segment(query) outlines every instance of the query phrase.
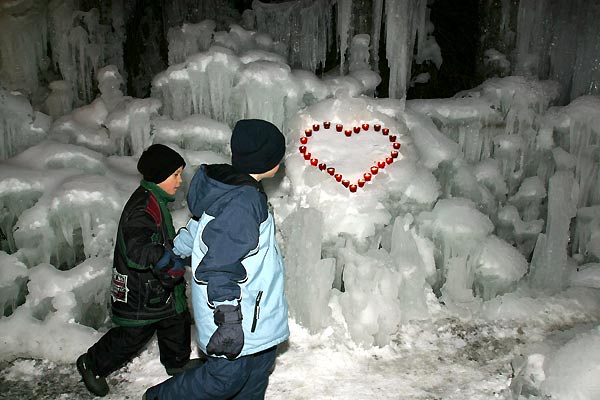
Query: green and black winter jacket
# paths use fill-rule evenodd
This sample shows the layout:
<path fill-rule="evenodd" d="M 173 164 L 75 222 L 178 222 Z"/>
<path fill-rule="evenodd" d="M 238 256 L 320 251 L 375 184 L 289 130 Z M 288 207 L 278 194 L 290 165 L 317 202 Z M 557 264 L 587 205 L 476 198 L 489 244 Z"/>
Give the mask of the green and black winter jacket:
<path fill-rule="evenodd" d="M 124 207 L 119 223 L 114 255 L 111 291 L 112 319 L 118 326 L 138 326 L 150 324 L 159 320 L 173 316 L 187 310 L 184 279 L 172 289 L 165 289 L 153 271 L 153 266 L 163 255 L 166 249 L 165 244 L 171 242 L 175 234 L 171 215 L 166 203 L 174 200 L 174 196 L 169 195 L 155 184 L 142 180 L 140 185 L 131 196 Z"/>

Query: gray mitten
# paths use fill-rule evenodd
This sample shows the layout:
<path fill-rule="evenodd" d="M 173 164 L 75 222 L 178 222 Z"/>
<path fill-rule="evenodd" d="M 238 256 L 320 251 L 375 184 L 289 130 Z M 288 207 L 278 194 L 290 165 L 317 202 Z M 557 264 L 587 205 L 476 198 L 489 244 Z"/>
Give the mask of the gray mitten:
<path fill-rule="evenodd" d="M 213 354 L 219 356 L 223 355 L 232 360 L 236 358 L 241 352 L 244 344 L 244 335 L 242 325 L 242 314 L 240 305 L 225 305 L 218 306 L 214 312 L 214 321 L 218 328 L 211 337 L 207 346 L 207 350 L 208 354 Z"/>

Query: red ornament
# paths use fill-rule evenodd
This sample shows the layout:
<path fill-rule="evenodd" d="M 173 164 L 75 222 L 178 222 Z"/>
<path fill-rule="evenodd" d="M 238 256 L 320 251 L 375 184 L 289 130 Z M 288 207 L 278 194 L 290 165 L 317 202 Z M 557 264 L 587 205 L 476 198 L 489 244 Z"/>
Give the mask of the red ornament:
<path fill-rule="evenodd" d="M 356 184 L 353 184 L 349 185 L 349 188 L 350 192 L 354 193 L 354 191 L 355 193 L 357 189 L 357 185 Z"/>
<path fill-rule="evenodd" d="M 389 137 L 389 141 L 391 142 L 395 142 L 397 137 L 395 136 L 397 135 L 390 135 Z"/>
<path fill-rule="evenodd" d="M 354 134 L 355 133 L 359 133 L 361 128 L 358 126 L 357 126 L 353 127 Z"/>
<path fill-rule="evenodd" d="M 343 125 L 341 124 L 336 124 L 336 128 L 337 132 L 342 132 L 343 128 Z"/>
<path fill-rule="evenodd" d="M 304 154 L 305 153 L 307 148 L 305 147 L 307 146 L 300 146 L 299 149 L 300 153 Z"/>
<path fill-rule="evenodd" d="M 362 125 L 362 129 L 365 131 L 367 131 L 369 128 L 369 124 L 367 123 L 363 123 Z"/>
<path fill-rule="evenodd" d="M 382 169 L 386 166 L 386 162 L 384 161 L 379 161 L 378 160 L 377 165 L 380 169 Z"/>
<path fill-rule="evenodd" d="M 313 124 L 313 130 L 316 131 L 314 132 L 319 131 L 320 127 L 320 125 L 318 124 Z"/>
<path fill-rule="evenodd" d="M 345 130 L 345 136 L 350 137 L 352 134 L 352 130 Z"/>
<path fill-rule="evenodd" d="M 380 124 L 374 124 L 374 130 L 378 132 L 379 130 L 380 132 L 381 126 Z"/>
<path fill-rule="evenodd" d="M 372 166 L 370 169 L 371 173 L 374 175 L 376 175 L 378 172 L 379 168 L 376 166 Z"/>
<path fill-rule="evenodd" d="M 313 157 L 310 161 L 311 165 L 313 166 L 317 166 L 318 164 L 318 159 L 314 158 Z"/>
<path fill-rule="evenodd" d="M 344 179 L 344 180 L 341 181 L 342 185 L 345 185 L 343 186 L 348 187 L 350 183 L 349 180 Z"/>
<path fill-rule="evenodd" d="M 335 172 L 335 168 L 329 167 L 331 168 L 327 168 L 327 172 L 332 176 L 333 176 Z"/>
<path fill-rule="evenodd" d="M 393 158 L 391 157 L 387 157 L 385 160 L 386 163 L 389 164 L 393 163 Z"/>
<path fill-rule="evenodd" d="M 363 174 L 365 181 L 370 181 L 372 177 L 371 173 L 367 173 L 369 172 Z"/>
<path fill-rule="evenodd" d="M 330 129 L 331 123 L 330 121 L 326 121 L 322 123 L 324 124 L 323 125 L 325 129 Z"/>
<path fill-rule="evenodd" d="M 300 143 L 305 144 L 307 144 L 308 140 L 308 138 L 304 136 L 300 138 Z"/>
<path fill-rule="evenodd" d="M 389 128 L 383 128 L 382 131 L 383 135 L 388 135 L 389 133 Z"/>
<path fill-rule="evenodd" d="M 358 186 L 362 188 L 365 184 L 365 179 L 359 178 L 357 184 L 358 182 Z"/>
<path fill-rule="evenodd" d="M 321 163 L 318 165 L 319 169 L 320 170 L 324 170 L 326 169 L 326 165 L 325 163 Z"/>
<path fill-rule="evenodd" d="M 337 180 L 335 181 L 341 182 L 342 180 L 342 174 L 338 174 L 340 173 L 336 174 L 335 173 L 334 178 Z"/>
<path fill-rule="evenodd" d="M 312 130 L 310 129 L 305 129 L 305 136 L 310 137 L 312 134 Z"/>
<path fill-rule="evenodd" d="M 311 153 L 309 152 L 305 152 L 304 154 L 304 158 L 305 160 L 309 160 L 311 157 Z"/>
<path fill-rule="evenodd" d="M 393 148 L 397 150 L 400 149 L 401 145 L 399 142 L 394 142 L 393 144 Z"/>
<path fill-rule="evenodd" d="M 392 151 L 391 152 L 391 157 L 393 158 L 397 158 L 399 153 L 397 152 L 399 151 L 394 151 L 396 150 Z"/>

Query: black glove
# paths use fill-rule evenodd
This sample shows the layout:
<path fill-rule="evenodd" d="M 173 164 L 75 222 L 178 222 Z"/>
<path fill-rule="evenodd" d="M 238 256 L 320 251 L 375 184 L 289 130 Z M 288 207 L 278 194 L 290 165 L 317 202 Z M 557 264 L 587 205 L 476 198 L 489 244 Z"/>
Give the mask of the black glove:
<path fill-rule="evenodd" d="M 211 337 L 207 346 L 207 353 L 219 356 L 224 355 L 230 360 L 234 359 L 241 353 L 244 343 L 244 335 L 242 325 L 242 318 L 241 306 L 238 304 L 237 306 L 231 305 L 219 305 L 214 312 L 214 321 L 218 328 Z"/>
<path fill-rule="evenodd" d="M 186 260 L 182 259 L 170 250 L 165 250 L 164 254 L 154 266 L 154 273 L 165 288 L 171 289 L 184 279 Z"/>

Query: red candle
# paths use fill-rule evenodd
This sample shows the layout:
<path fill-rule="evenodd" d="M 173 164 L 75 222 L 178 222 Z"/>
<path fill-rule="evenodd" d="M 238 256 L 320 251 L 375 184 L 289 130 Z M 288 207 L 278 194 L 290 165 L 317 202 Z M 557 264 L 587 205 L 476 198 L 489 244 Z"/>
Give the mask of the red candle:
<path fill-rule="evenodd" d="M 399 153 L 397 152 L 399 151 L 394 151 L 396 150 L 392 151 L 391 152 L 391 157 L 393 158 L 397 158 Z"/>
<path fill-rule="evenodd" d="M 362 129 L 365 131 L 367 131 L 369 128 L 369 124 L 367 123 L 363 123 L 362 125 Z"/>
<path fill-rule="evenodd" d="M 354 192 L 352 193 L 356 192 L 357 188 L 357 185 L 356 184 L 353 184 L 349 185 L 349 188 L 350 192 Z"/>
<path fill-rule="evenodd" d="M 307 144 L 308 140 L 308 138 L 304 136 L 300 138 L 300 143 L 305 144 Z"/>
<path fill-rule="evenodd" d="M 389 129 L 387 128 L 383 128 L 382 131 L 383 135 L 388 135 L 389 133 Z"/>
<path fill-rule="evenodd" d="M 305 136 L 310 137 L 312 134 L 312 130 L 310 129 L 305 129 Z"/>
<path fill-rule="evenodd" d="M 386 162 L 384 161 L 379 161 L 378 160 L 377 165 L 380 169 L 382 169 L 386 166 Z"/>
<path fill-rule="evenodd" d="M 335 169 L 336 168 L 329 167 L 328 169 L 327 167 L 327 172 L 332 176 L 334 175 Z"/>
<path fill-rule="evenodd" d="M 365 179 L 359 178 L 357 184 L 358 182 L 358 186 L 362 188 L 365 184 Z"/>
<path fill-rule="evenodd" d="M 306 151 L 306 146 L 300 146 L 299 149 L 300 153 L 304 154 Z"/>
<path fill-rule="evenodd" d="M 338 132 L 342 132 L 343 128 L 343 125 L 341 124 L 336 124 L 336 129 Z"/>
<path fill-rule="evenodd" d="M 367 172 L 368 173 L 365 173 L 363 174 L 365 181 L 370 181 L 372 176 L 371 174 Z"/>
<path fill-rule="evenodd" d="M 313 130 L 316 131 L 314 132 L 319 131 L 320 127 L 320 125 L 318 124 L 313 124 Z"/>
<path fill-rule="evenodd" d="M 350 137 L 352 134 L 352 130 L 345 130 L 345 136 Z"/>
<path fill-rule="evenodd" d="M 322 123 L 324 124 L 323 125 L 325 129 L 330 129 L 331 123 L 330 121 L 326 121 Z"/>
<path fill-rule="evenodd" d="M 311 165 L 313 166 L 317 166 L 318 164 L 318 159 L 314 158 L 313 157 L 310 161 Z"/>
<path fill-rule="evenodd" d="M 395 136 L 397 135 L 390 135 L 389 137 L 389 141 L 391 142 L 395 142 L 397 137 Z"/>
<path fill-rule="evenodd" d="M 342 180 L 342 174 L 338 174 L 340 173 L 336 174 L 335 173 L 334 178 L 337 180 L 335 181 L 341 182 Z"/>
<path fill-rule="evenodd" d="M 320 165 L 318 166 L 320 170 L 325 170 L 326 168 L 326 164 L 324 163 L 320 163 L 322 164 L 318 164 Z"/>
<path fill-rule="evenodd" d="M 399 142 L 394 142 L 393 144 L 393 148 L 397 150 L 400 149 L 401 145 Z"/>
<path fill-rule="evenodd" d="M 374 130 L 378 132 L 379 130 L 380 132 L 381 126 L 380 124 L 374 124 Z"/>
<path fill-rule="evenodd" d="M 309 152 L 305 152 L 304 154 L 304 158 L 305 160 L 309 160 L 311 157 L 311 153 Z"/>
<path fill-rule="evenodd" d="M 353 130 L 355 133 L 359 133 L 361 128 L 359 126 L 355 126 L 354 125 Z"/>
<path fill-rule="evenodd" d="M 376 166 L 372 166 L 370 169 L 371 173 L 374 175 L 376 175 L 378 172 L 379 168 Z"/>
<path fill-rule="evenodd" d="M 348 187 L 350 183 L 349 180 L 347 180 L 345 179 L 340 182 L 346 187 Z"/>
<path fill-rule="evenodd" d="M 393 158 L 391 157 L 387 157 L 385 160 L 385 161 L 387 164 L 391 164 L 393 162 Z"/>

